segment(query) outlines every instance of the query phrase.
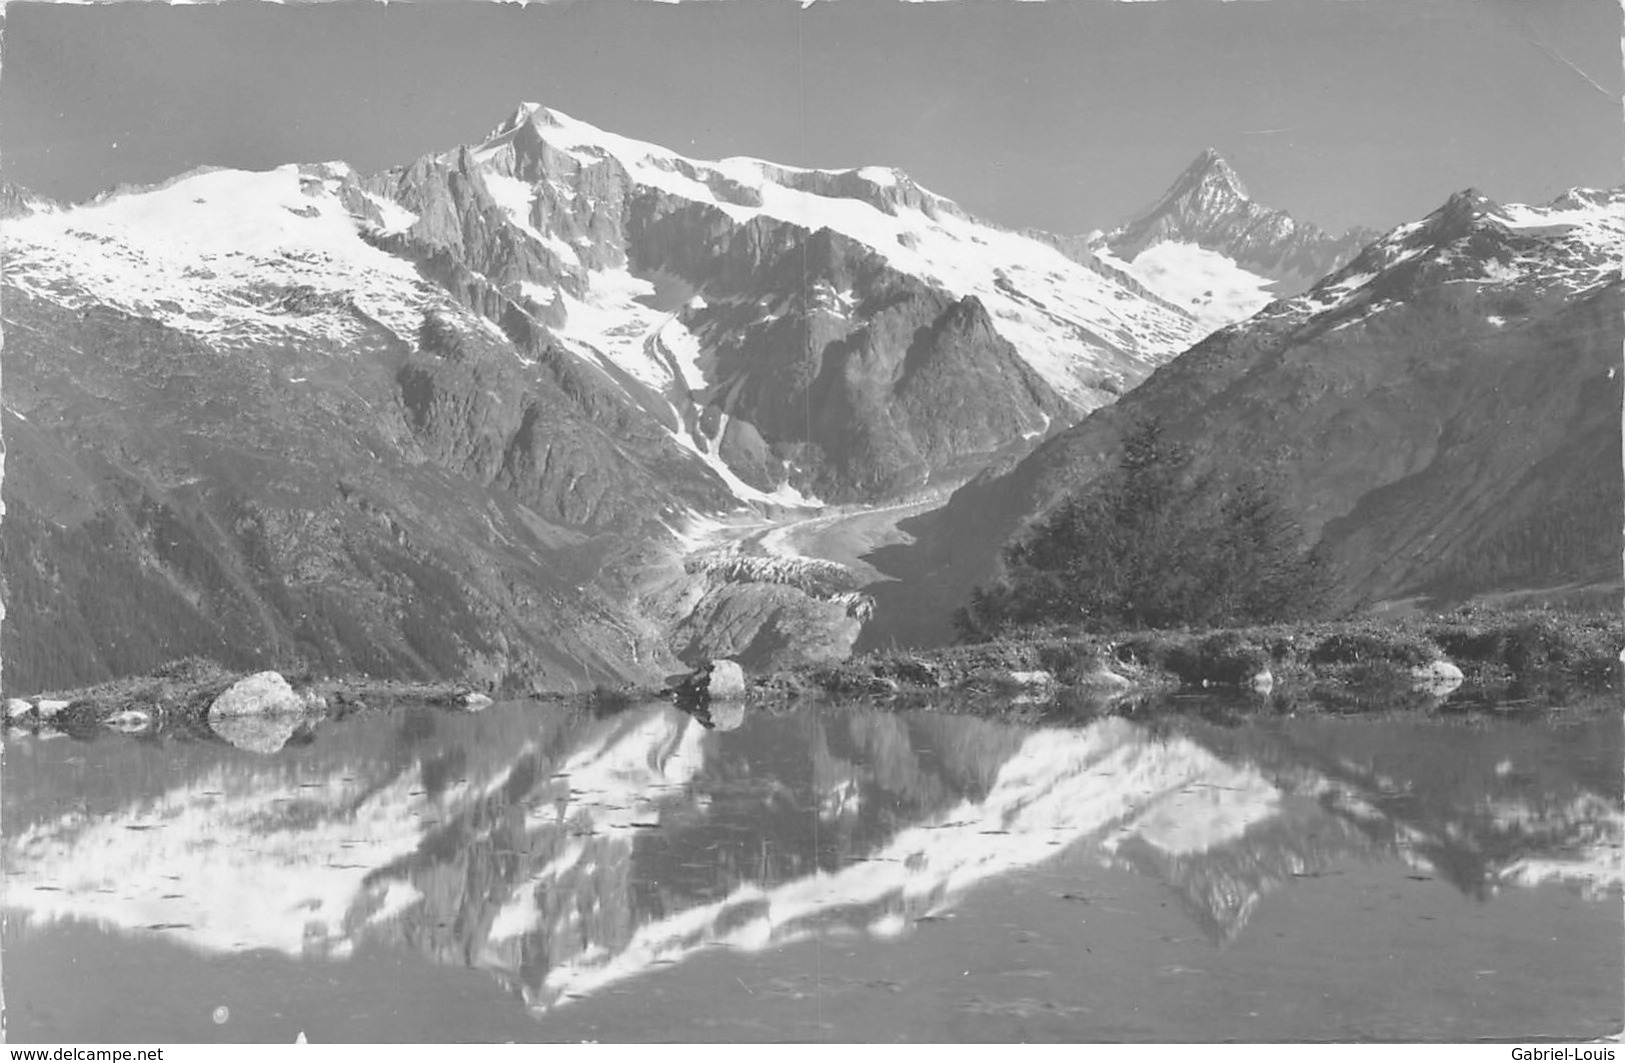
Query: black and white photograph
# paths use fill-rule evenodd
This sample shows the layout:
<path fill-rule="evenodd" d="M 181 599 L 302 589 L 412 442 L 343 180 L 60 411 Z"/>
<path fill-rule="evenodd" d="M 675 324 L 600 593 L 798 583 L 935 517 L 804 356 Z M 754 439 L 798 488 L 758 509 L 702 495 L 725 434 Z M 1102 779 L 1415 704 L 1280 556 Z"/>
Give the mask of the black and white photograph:
<path fill-rule="evenodd" d="M 0 8 L 0 869 L 0 1029 L 11 1046 L 694 1043 L 1384 1044 L 1578 1048 L 1606 1061 L 1625 1028 L 1625 460 L 1625 70 L 1618 0 L 621 0 L 9 3 Z"/>

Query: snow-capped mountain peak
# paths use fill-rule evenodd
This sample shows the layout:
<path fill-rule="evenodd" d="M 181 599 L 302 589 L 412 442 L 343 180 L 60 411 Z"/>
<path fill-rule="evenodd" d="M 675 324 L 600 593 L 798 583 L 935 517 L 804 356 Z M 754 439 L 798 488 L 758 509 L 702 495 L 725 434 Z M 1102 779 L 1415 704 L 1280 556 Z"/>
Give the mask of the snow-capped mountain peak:
<path fill-rule="evenodd" d="M 57 210 L 47 205 L 10 219 L 5 230 L 6 280 L 37 296 L 71 305 L 107 304 L 192 334 L 232 341 L 271 334 L 304 335 L 330 342 L 347 342 L 380 325 L 402 339 L 413 335 L 423 310 L 437 301 L 411 264 L 367 244 L 353 210 L 355 190 L 349 168 L 343 164 L 288 165 L 261 172 L 204 167 L 151 187 L 116 190 L 85 203 Z"/>
<path fill-rule="evenodd" d="M 1211 146 L 1201 151 L 1154 204 L 1133 220 L 1094 239 L 1092 245 L 1103 260 L 1128 272 L 1151 290 L 1195 314 L 1206 332 L 1249 317 L 1274 299 L 1302 291 L 1351 258 L 1376 232 L 1357 228 L 1339 238 L 1252 200 L 1234 168 Z"/>
<path fill-rule="evenodd" d="M 963 215 L 957 206 L 946 198 L 924 190 L 898 170 L 872 165 L 838 169 L 813 169 L 790 166 L 749 156 L 732 156 L 716 160 L 703 160 L 686 156 L 660 145 L 617 134 L 538 103 L 524 103 L 473 151 L 482 164 L 497 159 L 505 146 L 512 144 L 521 153 L 539 142 L 588 166 L 611 159 L 623 166 L 635 179 L 673 193 L 721 201 L 718 205 L 745 208 L 772 207 L 759 201 L 765 184 L 774 184 L 791 191 L 838 199 L 864 200 L 885 213 L 894 214 L 900 205 Z M 705 186 L 703 193 L 690 182 Z"/>
<path fill-rule="evenodd" d="M 986 307 L 997 331 L 1054 388 L 1082 409 L 1102 401 L 1092 390 L 1104 383 L 1117 389 L 1198 337 L 1191 318 L 1180 310 L 1146 298 L 1105 271 L 1062 253 L 1047 242 L 976 219 L 950 200 L 919 185 L 901 170 L 879 165 L 834 169 L 793 167 L 744 156 L 707 160 L 689 157 L 659 145 L 610 132 L 551 108 L 526 102 L 469 153 L 473 164 L 512 217 L 543 243 L 575 244 L 584 237 L 574 226 L 548 231 L 549 220 L 568 212 L 559 191 L 590 185 L 596 198 L 618 199 L 623 216 L 638 195 L 654 195 L 678 210 L 681 203 L 714 219 L 711 225 L 787 224 L 808 235 L 825 230 L 861 245 L 892 268 L 960 298 L 975 297 Z M 573 280 L 530 278 L 539 303 L 567 308 L 595 283 L 590 265 Z M 621 269 L 619 247 L 596 256 Z M 454 166 L 457 160 L 449 153 L 440 160 Z M 641 365 L 632 375 L 650 376 Z"/>
<path fill-rule="evenodd" d="M 1569 296 L 1620 279 L 1621 252 L 1625 249 L 1625 189 L 1571 189 L 1545 205 L 1500 204 L 1474 187 L 1453 194 L 1444 204 L 1421 220 L 1397 227 L 1371 244 L 1352 261 L 1292 304 L 1300 312 L 1374 313 L 1385 306 L 1383 292 L 1401 287 L 1408 291 L 1445 284 L 1538 291 L 1548 297 Z"/>
<path fill-rule="evenodd" d="M 1130 222 L 1106 234 L 1104 240 L 1119 257 L 1133 258 L 1134 254 L 1161 239 L 1186 239 L 1200 235 L 1207 229 L 1223 224 L 1230 215 L 1255 213 L 1252 202 L 1237 173 L 1215 148 L 1209 147 L 1202 150 L 1155 202 Z M 1272 219 L 1273 227 L 1289 234 L 1297 227 L 1293 220 L 1283 215 Z"/>
<path fill-rule="evenodd" d="M 1229 208 L 1238 202 L 1251 200 L 1238 174 L 1216 149 L 1209 147 L 1202 150 L 1145 216 L 1150 217 L 1175 209 L 1191 212 L 1213 213 Z"/>

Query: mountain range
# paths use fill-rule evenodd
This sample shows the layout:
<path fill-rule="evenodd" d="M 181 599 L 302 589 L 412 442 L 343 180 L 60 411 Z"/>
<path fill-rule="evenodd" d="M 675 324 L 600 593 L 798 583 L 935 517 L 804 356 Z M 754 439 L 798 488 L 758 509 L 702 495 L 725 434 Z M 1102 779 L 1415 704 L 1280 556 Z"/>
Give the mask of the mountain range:
<path fill-rule="evenodd" d="M 1125 433 L 1134 424 L 1153 419 L 1194 452 L 1193 475 L 1226 479 L 1244 471 L 1263 477 L 1330 553 L 1345 606 L 1542 589 L 1617 586 L 1620 575 L 1622 345 L 1625 338 L 1620 249 L 1625 232 L 1625 192 L 1573 189 L 1544 206 L 1500 205 L 1473 189 L 1457 194 L 1424 219 L 1392 229 L 1311 289 L 1205 338 L 1108 409 L 1098 410 L 1017 462 L 989 469 L 914 527 L 918 540 L 879 566 L 907 578 L 888 588 L 881 615 L 917 617 L 908 638 L 942 638 L 947 616 L 973 586 L 996 576 L 1000 550 L 1059 500 L 1090 488 L 1117 460 Z"/>
<path fill-rule="evenodd" d="M 759 668 L 849 652 L 877 601 L 934 609 L 992 571 L 999 543 L 1106 461 L 1123 411 L 1151 410 L 1181 423 L 1212 461 L 1261 448 L 1364 594 L 1475 588 L 1481 575 L 1452 568 L 1467 545 L 1495 541 L 1510 557 L 1550 514 L 1553 491 L 1589 488 L 1608 466 L 1595 366 L 1618 326 L 1617 195 L 1579 192 L 1549 208 L 1498 208 L 1475 196 L 1372 243 L 1362 230 L 1337 238 L 1253 202 L 1225 161 L 1205 151 L 1147 212 L 1110 232 L 1070 237 L 998 227 L 887 167 L 811 170 L 750 159 L 696 160 L 526 103 L 479 142 L 366 176 L 341 163 L 293 164 L 262 173 L 208 168 L 71 206 L 3 187 L 6 503 L 0 538 L 7 687 L 67 686 L 134 672 L 192 652 L 227 662 L 418 677 L 462 675 L 544 689 L 653 679 L 694 658 L 732 654 Z M 937 573 L 929 593 L 909 579 L 871 589 L 816 559 L 765 557 L 739 531 L 831 505 L 865 506 L 964 481 L 982 471 L 925 530 L 902 567 Z M 1533 395 L 1550 395 L 1539 429 L 1491 432 L 1481 417 Z M 1488 451 L 1503 466 L 1535 453 L 1519 486 L 1482 488 L 1472 464 Z M 1505 579 L 1567 577 L 1566 554 Z"/>

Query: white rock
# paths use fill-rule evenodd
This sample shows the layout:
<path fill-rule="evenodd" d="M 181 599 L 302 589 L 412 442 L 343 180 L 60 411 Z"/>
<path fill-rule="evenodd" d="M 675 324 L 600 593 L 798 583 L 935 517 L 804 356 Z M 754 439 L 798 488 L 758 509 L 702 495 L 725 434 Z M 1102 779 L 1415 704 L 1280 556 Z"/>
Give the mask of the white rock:
<path fill-rule="evenodd" d="M 1464 680 L 1464 674 L 1458 666 L 1447 660 L 1442 659 L 1433 661 L 1426 665 L 1413 668 L 1412 673 L 1413 678 L 1421 679 Z"/>
<path fill-rule="evenodd" d="M 215 699 L 208 711 L 209 717 L 265 715 L 283 713 L 301 714 L 305 708 L 304 702 L 292 689 L 285 678 L 277 671 L 263 671 L 238 681 Z"/>
<path fill-rule="evenodd" d="M 14 719 L 31 711 L 33 707 L 31 703 L 25 700 L 17 698 L 9 698 L 6 703 L 6 718 Z"/>
<path fill-rule="evenodd" d="M 467 711 L 473 712 L 480 711 L 494 703 L 492 698 L 482 693 L 471 692 L 464 695 L 460 700 L 459 704 Z"/>
<path fill-rule="evenodd" d="M 744 672 L 738 663 L 729 659 L 718 659 L 711 663 L 706 690 L 707 697 L 713 700 L 745 697 L 746 687 Z"/>
<path fill-rule="evenodd" d="M 1047 686 L 1053 683 L 1053 677 L 1050 672 L 1043 670 L 1033 671 L 1011 671 L 1010 676 L 1011 680 L 1020 686 Z"/>
<path fill-rule="evenodd" d="M 1464 676 L 1460 668 L 1450 661 L 1440 659 L 1412 669 L 1413 690 L 1441 697 L 1452 692 L 1462 684 Z"/>
<path fill-rule="evenodd" d="M 66 700 L 44 699 L 37 699 L 34 706 L 40 718 L 49 719 L 68 706 L 70 702 Z"/>
<path fill-rule="evenodd" d="M 1272 692 L 1275 682 L 1272 671 L 1268 667 L 1264 667 L 1250 677 L 1247 682 L 1247 687 L 1255 693 L 1266 694 Z"/>

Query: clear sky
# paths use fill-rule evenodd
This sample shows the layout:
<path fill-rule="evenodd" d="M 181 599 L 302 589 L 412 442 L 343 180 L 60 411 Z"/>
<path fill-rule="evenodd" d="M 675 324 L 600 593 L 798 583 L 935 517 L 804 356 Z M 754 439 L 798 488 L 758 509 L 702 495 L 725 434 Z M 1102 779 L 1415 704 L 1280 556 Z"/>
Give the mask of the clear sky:
<path fill-rule="evenodd" d="M 1571 186 L 1621 184 L 1621 10 L 1616 0 L 1278 0 L 1259 3 L 963 0 L 959 2 L 728 0 L 671 4 L 618 0 L 558 4 L 418 3 L 6 4 L 0 58 L 0 174 L 49 195 L 76 200 L 123 181 L 151 182 L 204 163 L 258 169 L 292 161 L 344 159 L 367 173 L 480 138 L 524 100 L 536 100 L 595 124 L 706 159 L 739 153 L 808 166 L 894 165 L 990 221 L 1073 233 L 1117 223 L 1150 202 L 1204 145 L 1230 159 L 1256 199 L 1334 230 L 1357 222 L 1383 227 L 1419 216 L 1467 185 L 1507 201 L 1543 201 Z"/>

